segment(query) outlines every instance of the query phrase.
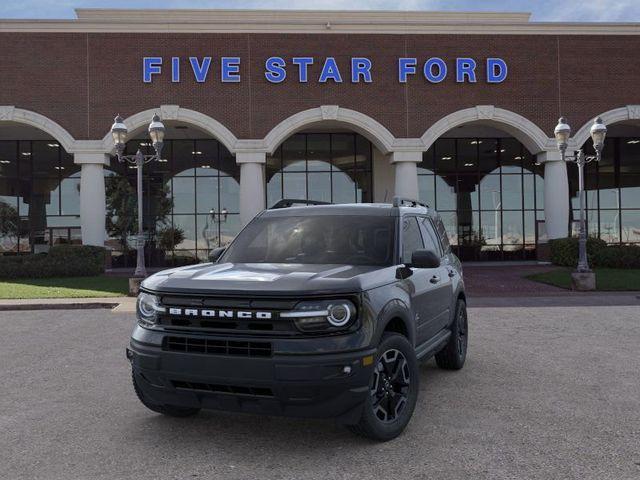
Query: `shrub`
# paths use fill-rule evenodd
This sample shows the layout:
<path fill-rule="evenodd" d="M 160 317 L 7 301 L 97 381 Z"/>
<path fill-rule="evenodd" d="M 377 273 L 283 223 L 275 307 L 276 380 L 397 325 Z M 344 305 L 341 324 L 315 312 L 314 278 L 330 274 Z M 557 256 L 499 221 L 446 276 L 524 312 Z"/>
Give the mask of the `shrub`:
<path fill-rule="evenodd" d="M 630 245 L 612 245 L 596 252 L 593 259 L 593 266 L 597 267 L 620 268 L 640 268 L 640 246 Z"/>
<path fill-rule="evenodd" d="M 551 262 L 556 265 L 563 266 L 568 266 L 572 267 L 577 265 L 579 248 L 578 243 L 578 238 L 570 237 L 571 238 L 555 239 L 549 241 L 551 257 Z M 594 255 L 607 247 L 606 241 L 593 237 L 587 238 L 587 253 L 588 261 L 592 264 Z"/>
<path fill-rule="evenodd" d="M 640 268 L 640 246 L 630 245 L 607 245 L 605 241 L 590 236 L 587 241 L 587 254 L 590 267 L 619 268 Z M 578 238 L 565 238 L 561 239 L 550 240 L 551 256 L 551 262 L 556 265 L 572 267 L 576 267 L 578 260 Z"/>
<path fill-rule="evenodd" d="M 93 276 L 104 273 L 105 250 L 103 247 L 87 246 L 60 245 L 51 248 L 48 253 L 12 256 L 0 256 L 0 278 L 10 279 L 19 278 L 38 278 L 84 276 Z"/>

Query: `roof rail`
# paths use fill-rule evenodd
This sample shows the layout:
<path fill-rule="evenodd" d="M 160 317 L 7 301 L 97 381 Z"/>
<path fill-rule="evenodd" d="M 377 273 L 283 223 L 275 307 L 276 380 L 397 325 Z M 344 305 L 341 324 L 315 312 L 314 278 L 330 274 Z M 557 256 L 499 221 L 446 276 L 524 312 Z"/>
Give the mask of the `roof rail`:
<path fill-rule="evenodd" d="M 414 199 L 406 198 L 398 196 L 394 196 L 393 198 L 392 205 L 394 207 L 399 207 L 404 205 L 405 204 L 409 204 L 408 206 L 414 207 L 419 206 L 425 207 L 426 208 L 430 208 L 427 204 Z"/>
<path fill-rule="evenodd" d="M 295 206 L 303 206 L 324 205 L 328 205 L 332 203 L 328 202 L 318 201 L 313 200 L 303 199 L 281 199 L 273 205 L 270 209 L 278 209 L 287 208 Z"/>

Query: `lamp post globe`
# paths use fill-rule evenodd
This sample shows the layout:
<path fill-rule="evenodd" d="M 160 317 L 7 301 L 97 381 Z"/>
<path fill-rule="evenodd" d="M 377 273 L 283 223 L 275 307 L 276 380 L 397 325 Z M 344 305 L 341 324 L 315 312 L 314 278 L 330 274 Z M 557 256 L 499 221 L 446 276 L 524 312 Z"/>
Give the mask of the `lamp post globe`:
<path fill-rule="evenodd" d="M 607 128 L 600 117 L 597 117 L 594 122 L 590 129 L 590 133 L 593 143 L 594 148 L 599 155 L 602 151 L 607 131 Z"/>
<path fill-rule="evenodd" d="M 115 118 L 111 128 L 111 132 L 115 147 L 118 154 L 121 154 L 124 150 L 127 138 L 128 130 L 124 122 L 123 118 L 118 114 Z"/>
<path fill-rule="evenodd" d="M 154 114 L 148 128 L 149 135 L 152 141 L 152 143 L 158 157 L 160 157 L 161 152 L 163 144 L 165 133 L 165 127 L 160 118 L 158 114 Z"/>
<path fill-rule="evenodd" d="M 554 130 L 554 133 L 559 150 L 564 154 L 567 148 L 571 132 L 571 128 L 564 117 L 561 117 L 559 120 L 557 125 Z"/>

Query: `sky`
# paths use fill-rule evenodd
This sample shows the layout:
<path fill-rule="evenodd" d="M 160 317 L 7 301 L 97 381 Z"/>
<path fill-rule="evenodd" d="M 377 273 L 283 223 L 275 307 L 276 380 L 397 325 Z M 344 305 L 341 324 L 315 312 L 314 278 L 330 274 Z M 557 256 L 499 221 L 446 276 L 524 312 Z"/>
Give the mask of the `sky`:
<path fill-rule="evenodd" d="M 159 3 L 164 8 L 234 8 L 257 9 L 329 9 L 370 10 L 418 10 L 477 11 L 503 11 L 532 12 L 532 21 L 640 22 L 640 0 L 469 0 L 247 0 L 75 0 L 0 0 L 0 18 L 75 18 L 74 8 L 157 8 Z"/>

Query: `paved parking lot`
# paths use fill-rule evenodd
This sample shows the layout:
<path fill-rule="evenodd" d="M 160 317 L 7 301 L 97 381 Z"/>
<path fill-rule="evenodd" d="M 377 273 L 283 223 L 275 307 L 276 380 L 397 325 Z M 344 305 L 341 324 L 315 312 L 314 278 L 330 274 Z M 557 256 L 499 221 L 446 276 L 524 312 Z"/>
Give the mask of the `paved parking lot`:
<path fill-rule="evenodd" d="M 438 371 L 432 360 L 422 365 L 421 392 L 414 417 L 406 433 L 392 442 L 378 444 L 359 439 L 331 422 L 271 418 L 210 412 L 188 419 L 170 419 L 149 412 L 140 405 L 132 392 L 124 349 L 132 324 L 132 316 L 100 310 L 74 311 L 0 312 L 0 327 L 3 333 L 0 355 L 0 479 L 76 479 L 165 478 L 286 479 L 447 478 L 640 479 L 640 307 L 620 307 L 475 308 L 470 311 L 470 352 L 465 370 L 455 373 Z"/>

